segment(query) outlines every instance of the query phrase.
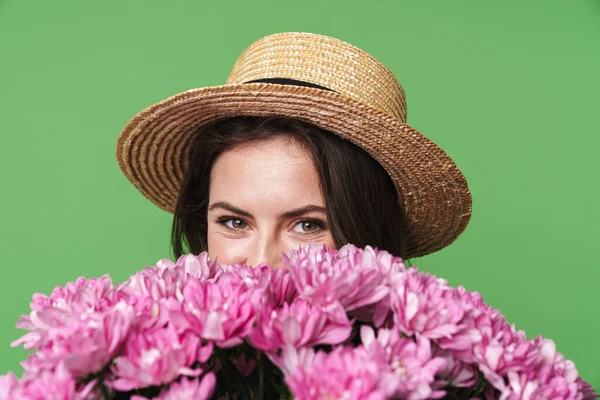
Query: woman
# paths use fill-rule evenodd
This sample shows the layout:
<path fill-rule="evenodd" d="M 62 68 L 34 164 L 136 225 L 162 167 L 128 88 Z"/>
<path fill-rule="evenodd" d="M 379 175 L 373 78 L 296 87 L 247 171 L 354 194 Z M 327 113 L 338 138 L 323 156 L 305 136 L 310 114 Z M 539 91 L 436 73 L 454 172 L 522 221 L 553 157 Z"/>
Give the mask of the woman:
<path fill-rule="evenodd" d="M 265 263 L 273 267 L 281 267 L 281 254 L 300 244 L 313 241 L 336 249 L 349 242 L 362 247 L 370 245 L 407 259 L 432 253 L 449 245 L 464 231 L 470 219 L 472 199 L 465 178 L 445 152 L 423 135 L 406 124 L 406 104 L 404 92 L 392 73 L 373 57 L 352 45 L 327 36 L 304 33 L 281 33 L 262 38 L 245 50 L 236 63 L 225 85 L 189 90 L 166 99 L 141 111 L 124 128 L 117 141 L 117 157 L 124 174 L 146 197 L 161 208 L 174 213 L 172 244 L 174 255 L 207 251 L 210 257 L 226 264 L 243 263 L 254 265 Z"/>

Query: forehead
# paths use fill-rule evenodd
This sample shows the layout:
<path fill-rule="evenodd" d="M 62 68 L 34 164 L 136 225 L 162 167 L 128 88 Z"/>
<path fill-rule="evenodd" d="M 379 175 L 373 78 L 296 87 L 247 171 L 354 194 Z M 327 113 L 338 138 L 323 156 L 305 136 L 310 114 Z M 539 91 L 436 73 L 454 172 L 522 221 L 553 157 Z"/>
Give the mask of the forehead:
<path fill-rule="evenodd" d="M 268 140 L 240 146 L 225 152 L 219 156 L 214 164 L 211 172 L 210 193 L 210 202 L 221 201 L 227 201 L 254 214 L 258 212 L 268 213 L 281 212 L 311 204 L 325 206 L 320 189 L 319 176 L 314 166 L 312 156 L 305 147 L 295 141 L 285 138 L 273 138 Z"/>

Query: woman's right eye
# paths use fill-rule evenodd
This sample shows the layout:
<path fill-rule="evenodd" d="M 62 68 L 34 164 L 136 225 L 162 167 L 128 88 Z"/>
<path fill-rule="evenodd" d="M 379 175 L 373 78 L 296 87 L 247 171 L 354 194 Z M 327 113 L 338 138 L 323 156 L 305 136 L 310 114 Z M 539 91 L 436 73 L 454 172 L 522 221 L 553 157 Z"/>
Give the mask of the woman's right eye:
<path fill-rule="evenodd" d="M 241 219 L 237 218 L 225 217 L 224 218 L 220 218 L 217 222 L 221 224 L 226 226 L 228 228 L 234 230 L 242 230 L 246 228 L 247 226 L 246 222 Z"/>

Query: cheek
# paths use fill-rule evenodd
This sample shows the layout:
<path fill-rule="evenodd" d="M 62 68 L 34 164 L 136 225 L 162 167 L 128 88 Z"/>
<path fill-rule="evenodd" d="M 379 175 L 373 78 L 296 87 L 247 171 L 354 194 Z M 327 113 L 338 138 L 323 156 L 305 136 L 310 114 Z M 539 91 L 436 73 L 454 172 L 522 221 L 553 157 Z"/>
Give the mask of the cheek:
<path fill-rule="evenodd" d="M 208 254 L 211 260 L 218 258 L 218 262 L 221 264 L 228 264 L 232 265 L 243 261 L 244 255 L 247 251 L 248 243 L 244 240 L 227 238 L 220 234 L 212 232 L 209 228 L 207 238 L 208 250 Z"/>
<path fill-rule="evenodd" d="M 326 245 L 328 249 L 332 250 L 336 248 L 335 242 L 330 232 L 328 230 L 324 235 L 317 237 L 312 238 L 308 238 L 305 240 L 300 240 L 295 236 L 290 236 L 286 238 L 285 243 L 285 248 L 284 250 L 286 254 L 293 250 L 297 249 L 299 245 L 304 246 L 311 242 L 316 243 L 320 245 Z"/>
<path fill-rule="evenodd" d="M 326 245 L 328 249 L 333 250 L 337 249 L 335 242 L 332 236 L 331 237 L 331 233 L 328 232 L 326 236 L 320 241 L 317 243 Z"/>

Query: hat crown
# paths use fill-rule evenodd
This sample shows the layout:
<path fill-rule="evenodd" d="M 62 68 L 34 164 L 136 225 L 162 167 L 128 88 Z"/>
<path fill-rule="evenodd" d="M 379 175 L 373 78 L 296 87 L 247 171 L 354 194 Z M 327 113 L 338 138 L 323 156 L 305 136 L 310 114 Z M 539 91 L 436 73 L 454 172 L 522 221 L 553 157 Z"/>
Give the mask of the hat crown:
<path fill-rule="evenodd" d="M 304 82 L 326 88 L 343 95 L 350 97 L 395 117 L 402 122 L 406 122 L 406 100 L 404 91 L 391 71 L 375 58 L 364 51 L 346 42 L 323 35 L 308 33 L 287 32 L 266 36 L 256 41 L 244 50 L 236 62 L 227 80 L 227 84 L 242 84 L 258 80 L 273 79 L 285 79 Z"/>

